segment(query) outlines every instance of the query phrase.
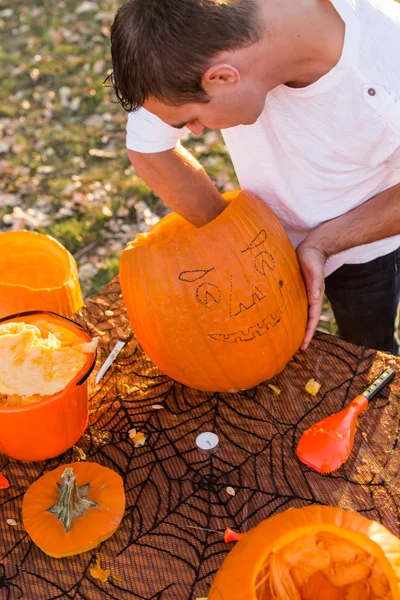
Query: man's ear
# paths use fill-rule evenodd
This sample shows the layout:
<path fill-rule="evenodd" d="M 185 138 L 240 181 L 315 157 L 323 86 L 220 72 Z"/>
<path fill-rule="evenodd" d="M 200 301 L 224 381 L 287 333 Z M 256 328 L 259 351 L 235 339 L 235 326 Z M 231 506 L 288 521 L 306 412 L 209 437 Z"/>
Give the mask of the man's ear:
<path fill-rule="evenodd" d="M 238 70 L 234 67 L 232 65 L 220 63 L 209 67 L 203 76 L 202 81 L 202 88 L 207 91 L 217 88 L 215 87 L 234 85 L 240 82 L 240 75 Z"/>

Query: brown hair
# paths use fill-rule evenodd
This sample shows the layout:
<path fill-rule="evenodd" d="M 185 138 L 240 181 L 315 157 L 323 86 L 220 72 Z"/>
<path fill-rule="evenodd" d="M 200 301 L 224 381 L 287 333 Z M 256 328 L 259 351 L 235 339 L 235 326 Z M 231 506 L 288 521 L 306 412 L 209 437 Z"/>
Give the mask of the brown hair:
<path fill-rule="evenodd" d="M 207 103 L 210 99 L 201 84 L 202 77 L 210 64 L 211 59 L 220 52 L 250 45 L 260 39 L 263 29 L 256 0 L 128 0 L 117 12 L 111 28 L 111 49 L 113 68 L 111 80 L 119 102 L 128 111 L 137 110 L 150 96 L 170 105 L 179 105 L 189 101 Z"/>

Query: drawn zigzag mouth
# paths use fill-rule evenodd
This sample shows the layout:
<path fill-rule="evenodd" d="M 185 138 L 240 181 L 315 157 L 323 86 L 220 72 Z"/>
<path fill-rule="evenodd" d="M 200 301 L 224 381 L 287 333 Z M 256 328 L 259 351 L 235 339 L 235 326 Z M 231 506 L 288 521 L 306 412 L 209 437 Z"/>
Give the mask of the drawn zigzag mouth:
<path fill-rule="evenodd" d="M 213 339 L 217 341 L 231 343 L 246 342 L 251 341 L 266 334 L 271 329 L 275 327 L 280 321 L 285 310 L 285 303 L 281 303 L 283 304 L 274 312 L 269 315 L 260 322 L 250 326 L 245 329 L 239 330 L 230 334 L 217 333 L 207 334 Z"/>

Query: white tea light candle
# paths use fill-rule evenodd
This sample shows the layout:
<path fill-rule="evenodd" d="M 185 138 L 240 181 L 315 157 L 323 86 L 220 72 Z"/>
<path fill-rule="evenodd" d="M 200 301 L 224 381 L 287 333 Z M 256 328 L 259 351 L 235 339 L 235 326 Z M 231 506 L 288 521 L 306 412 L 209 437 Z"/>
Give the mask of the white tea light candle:
<path fill-rule="evenodd" d="M 196 445 L 198 450 L 203 454 L 209 455 L 215 453 L 219 445 L 219 439 L 217 435 L 211 432 L 203 432 L 197 436 L 196 441 Z"/>

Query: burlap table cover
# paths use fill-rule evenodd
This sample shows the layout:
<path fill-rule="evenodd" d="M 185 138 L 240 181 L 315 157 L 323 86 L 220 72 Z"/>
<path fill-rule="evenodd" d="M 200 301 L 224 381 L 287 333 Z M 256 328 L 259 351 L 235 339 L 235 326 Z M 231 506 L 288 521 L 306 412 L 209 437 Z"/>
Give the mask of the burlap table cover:
<path fill-rule="evenodd" d="M 292 507 L 299 507 L 314 503 L 329 504 L 356 510 L 369 518 L 377 520 L 399 535 L 400 486 L 399 433 L 399 404 L 396 381 L 389 392 L 381 394 L 360 418 L 353 453 L 345 466 L 331 476 L 320 476 L 297 461 L 294 450 L 301 433 L 316 420 L 342 408 L 386 365 L 400 369 L 399 359 L 347 344 L 337 338 L 317 333 L 308 351 L 297 354 L 273 382 L 282 392 L 276 397 L 267 383 L 240 393 L 204 393 L 182 386 L 161 373 L 143 353 L 131 332 L 117 279 L 89 301 L 76 318 L 92 333 L 101 337 L 96 368 L 90 379 L 90 418 L 87 431 L 75 447 L 56 459 L 34 464 L 11 461 L 0 454 L 0 470 L 10 479 L 11 487 L 0 492 L 0 598 L 99 600 L 104 599 L 189 600 L 206 597 L 214 575 L 229 549 L 223 542 L 223 531 L 227 526 L 245 532 L 270 515 Z M 44 473 L 64 463 L 88 459 L 116 470 L 124 479 L 127 503 L 124 519 L 117 533 L 98 549 L 71 558 L 55 559 L 48 557 L 35 547 L 23 529 L 21 517 L 22 497 L 29 484 Z M 216 431 L 220 439 L 219 452 L 211 458 L 198 453 L 195 444 L 196 434 L 206 430 Z M 129 340 L 114 364 L 97 387 L 94 382 L 96 372 L 118 339 Z M 103 567 L 111 567 L 111 576 L 104 584 L 89 574 L 97 553 Z M 134 427 L 147 436 L 146 446 L 134 448 L 127 434 Z M 303 386 L 312 376 L 323 385 L 316 399 L 309 396 Z M 17 526 L 8 525 L 6 519 L 16 519 Z M 229 485 L 235 492 L 234 497 L 226 491 Z"/>

